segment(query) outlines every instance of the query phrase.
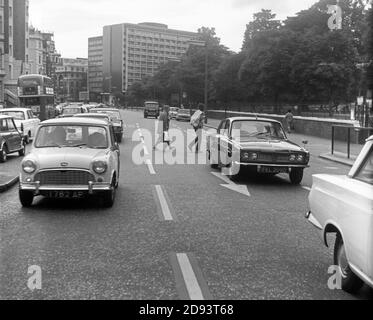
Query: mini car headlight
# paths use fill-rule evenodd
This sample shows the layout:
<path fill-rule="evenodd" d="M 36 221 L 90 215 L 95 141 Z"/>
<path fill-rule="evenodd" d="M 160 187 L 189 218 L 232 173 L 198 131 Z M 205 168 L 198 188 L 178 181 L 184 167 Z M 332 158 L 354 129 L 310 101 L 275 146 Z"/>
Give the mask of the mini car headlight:
<path fill-rule="evenodd" d="M 296 155 L 292 154 L 291 156 L 290 154 L 289 160 L 293 162 L 294 161 L 296 161 L 297 157 Z"/>
<path fill-rule="evenodd" d="M 297 161 L 299 162 L 303 162 L 304 160 L 304 156 L 301 154 L 300 153 L 297 157 Z"/>
<path fill-rule="evenodd" d="M 30 174 L 34 173 L 35 172 L 37 167 L 36 166 L 35 162 L 31 160 L 28 160 L 22 163 L 22 168 L 25 173 Z"/>
<path fill-rule="evenodd" d="M 106 172 L 107 168 L 107 163 L 104 161 L 94 161 L 92 166 L 95 173 L 96 172 L 98 174 L 102 174 Z"/>

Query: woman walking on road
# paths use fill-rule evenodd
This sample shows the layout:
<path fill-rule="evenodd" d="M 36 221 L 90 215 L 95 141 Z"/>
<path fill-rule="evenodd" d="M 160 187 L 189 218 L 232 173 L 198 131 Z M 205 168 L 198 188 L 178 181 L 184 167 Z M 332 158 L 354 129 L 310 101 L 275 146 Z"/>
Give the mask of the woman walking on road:
<path fill-rule="evenodd" d="M 196 144 L 196 148 L 195 152 L 197 153 L 200 151 L 200 147 L 202 139 L 202 133 L 204 125 L 204 121 L 205 117 L 204 112 L 204 106 L 203 104 L 199 104 L 199 110 L 195 112 L 191 119 L 191 124 L 193 127 L 195 131 L 197 136 L 195 140 L 188 146 L 189 149 L 192 153 L 192 147 Z"/>

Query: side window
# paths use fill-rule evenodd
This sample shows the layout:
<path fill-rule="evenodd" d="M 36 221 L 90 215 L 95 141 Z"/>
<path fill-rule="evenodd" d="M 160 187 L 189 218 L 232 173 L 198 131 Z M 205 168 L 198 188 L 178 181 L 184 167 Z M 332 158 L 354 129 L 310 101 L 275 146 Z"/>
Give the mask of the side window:
<path fill-rule="evenodd" d="M 7 119 L 8 130 L 11 131 L 16 131 L 16 126 L 15 128 L 14 123 L 12 119 Z"/>
<path fill-rule="evenodd" d="M 8 128 L 6 119 L 2 119 L 1 121 L 0 119 L 0 132 L 4 132 L 8 131 Z"/>
<path fill-rule="evenodd" d="M 371 147 L 367 157 L 361 168 L 358 172 L 354 178 L 355 179 L 373 185 L 373 147 Z"/>
<path fill-rule="evenodd" d="M 114 126 L 110 126 L 110 133 L 111 141 L 111 145 L 114 146 L 116 141 L 113 127 Z"/>

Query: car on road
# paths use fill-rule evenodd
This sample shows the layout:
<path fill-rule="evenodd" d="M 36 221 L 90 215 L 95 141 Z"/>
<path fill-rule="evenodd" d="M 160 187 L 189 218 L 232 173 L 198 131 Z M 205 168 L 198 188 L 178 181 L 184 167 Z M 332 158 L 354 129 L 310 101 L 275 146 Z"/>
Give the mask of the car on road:
<path fill-rule="evenodd" d="M 95 114 L 102 114 L 109 115 L 113 124 L 115 133 L 116 139 L 119 143 L 121 143 L 123 139 L 124 129 L 124 122 L 121 116 L 120 110 L 115 108 L 95 108 L 90 110 L 90 113 Z"/>
<path fill-rule="evenodd" d="M 177 114 L 176 116 L 176 120 L 179 121 L 190 121 L 191 119 L 191 114 L 189 109 L 179 109 Z"/>
<path fill-rule="evenodd" d="M 160 106 L 158 102 L 148 101 L 149 102 L 145 102 L 144 111 L 144 118 L 154 117 L 156 120 L 160 115 Z"/>
<path fill-rule="evenodd" d="M 171 107 L 170 110 L 169 114 L 171 119 L 176 119 L 178 112 L 179 108 L 175 107 Z"/>
<path fill-rule="evenodd" d="M 114 204 L 116 192 L 119 183 L 120 165 L 120 155 L 119 146 L 115 141 L 113 128 L 107 121 L 96 119 L 86 119 L 72 117 L 45 121 L 41 124 L 36 135 L 31 153 L 22 161 L 21 168 L 19 191 L 19 197 L 24 208 L 32 205 L 35 196 L 43 196 L 51 198 L 68 199 L 79 199 L 94 195 L 101 197 L 105 207 L 110 207 Z"/>
<path fill-rule="evenodd" d="M 88 110 L 82 105 L 70 105 L 68 106 L 63 108 L 61 112 L 60 118 L 65 118 L 74 116 L 75 114 L 79 114 L 88 113 Z"/>
<path fill-rule="evenodd" d="M 0 163 L 6 162 L 9 154 L 16 153 L 18 152 L 21 157 L 25 155 L 26 149 L 26 144 L 23 137 L 23 134 L 19 132 L 17 128 L 13 118 L 10 116 L 4 115 L 0 115 Z"/>
<path fill-rule="evenodd" d="M 321 174 L 313 176 L 313 184 L 309 199 L 309 210 L 306 214 L 307 219 L 318 231 L 325 245 L 329 247 L 328 234 L 336 234 L 334 249 L 334 265 L 340 273 L 342 289 L 347 292 L 355 293 L 362 287 L 364 282 L 373 288 L 373 136 L 368 139 L 366 144 L 348 175 L 333 175 Z"/>
<path fill-rule="evenodd" d="M 27 145 L 33 138 L 34 138 L 38 127 L 40 123 L 40 119 L 34 115 L 31 109 L 25 108 L 12 108 L 8 109 L 4 109 L 0 110 L 0 115 L 7 115 L 13 117 L 15 123 L 18 129 L 22 134 Z"/>
<path fill-rule="evenodd" d="M 207 138 L 207 153 L 212 167 L 217 168 L 224 168 L 228 176 L 233 179 L 243 173 L 244 169 L 255 173 L 273 176 L 282 173 L 289 174 L 291 183 L 296 185 L 300 184 L 303 178 L 304 169 L 309 167 L 310 153 L 304 148 L 290 141 L 287 137 L 281 123 L 277 121 L 269 119 L 255 117 L 234 117 L 222 120 L 218 128 L 216 133 L 209 134 Z"/>

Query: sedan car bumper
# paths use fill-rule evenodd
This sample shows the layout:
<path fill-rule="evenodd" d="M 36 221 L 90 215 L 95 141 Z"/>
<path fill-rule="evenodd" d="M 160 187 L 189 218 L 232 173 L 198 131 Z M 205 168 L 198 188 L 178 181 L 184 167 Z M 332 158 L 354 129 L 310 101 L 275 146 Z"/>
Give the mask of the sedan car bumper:
<path fill-rule="evenodd" d="M 284 168 L 308 168 L 311 167 L 307 164 L 280 164 L 262 163 L 253 163 L 239 162 L 235 162 L 235 164 L 242 166 L 248 166 L 265 167 Z"/>
<path fill-rule="evenodd" d="M 322 226 L 312 213 L 311 211 L 307 211 L 305 215 L 305 218 L 315 227 L 319 230 L 323 230 L 323 227 Z"/>

